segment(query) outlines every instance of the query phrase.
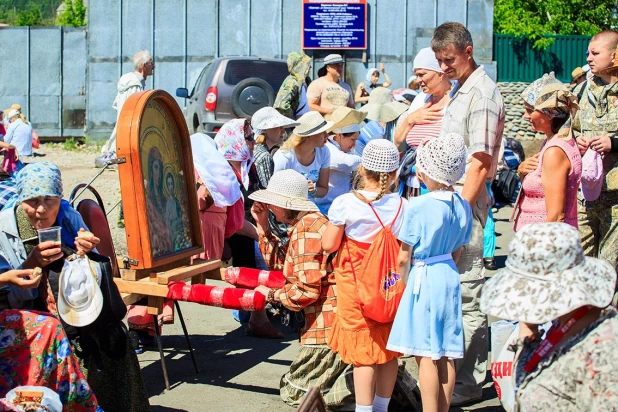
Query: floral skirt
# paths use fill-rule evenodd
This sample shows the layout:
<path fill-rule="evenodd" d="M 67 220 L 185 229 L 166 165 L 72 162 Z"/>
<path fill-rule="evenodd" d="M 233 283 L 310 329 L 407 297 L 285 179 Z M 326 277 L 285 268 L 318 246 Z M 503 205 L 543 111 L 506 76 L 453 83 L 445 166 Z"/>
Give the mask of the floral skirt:
<path fill-rule="evenodd" d="M 7 309 L 0 312 L 0 397 L 4 397 L 8 391 L 17 386 L 31 385 L 48 387 L 58 393 L 66 411 L 99 411 L 97 400 L 82 371 L 76 358 L 71 352 L 70 343 L 59 321 L 49 314 L 33 311 Z"/>

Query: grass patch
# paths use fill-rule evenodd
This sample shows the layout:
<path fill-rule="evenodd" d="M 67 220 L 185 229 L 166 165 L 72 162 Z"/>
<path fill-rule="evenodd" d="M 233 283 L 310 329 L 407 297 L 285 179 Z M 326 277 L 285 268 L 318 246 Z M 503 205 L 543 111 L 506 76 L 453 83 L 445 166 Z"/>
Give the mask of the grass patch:
<path fill-rule="evenodd" d="M 62 143 L 61 144 L 61 148 L 66 151 L 77 151 L 80 149 L 80 145 L 78 141 L 73 137 L 67 139 Z"/>

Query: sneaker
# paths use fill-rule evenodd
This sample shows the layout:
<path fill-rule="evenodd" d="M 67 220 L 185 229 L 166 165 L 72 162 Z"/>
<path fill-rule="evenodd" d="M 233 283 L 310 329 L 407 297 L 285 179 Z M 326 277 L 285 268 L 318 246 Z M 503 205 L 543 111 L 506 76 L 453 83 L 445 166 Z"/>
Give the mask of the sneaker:
<path fill-rule="evenodd" d="M 455 392 L 454 392 L 451 399 L 451 405 L 449 406 L 459 406 L 482 400 L 482 396 L 469 396 L 461 395 Z"/>

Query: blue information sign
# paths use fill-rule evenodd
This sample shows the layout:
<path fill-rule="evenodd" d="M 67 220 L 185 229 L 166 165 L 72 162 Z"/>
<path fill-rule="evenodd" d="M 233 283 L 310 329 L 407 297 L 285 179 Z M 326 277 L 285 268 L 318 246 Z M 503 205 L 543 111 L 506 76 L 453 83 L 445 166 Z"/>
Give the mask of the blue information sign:
<path fill-rule="evenodd" d="M 303 27 L 302 48 L 307 49 L 322 49 L 326 48 L 339 49 L 367 49 L 367 7 L 366 0 L 350 0 L 346 1 L 328 0 L 324 1 L 318 0 L 303 0 Z"/>

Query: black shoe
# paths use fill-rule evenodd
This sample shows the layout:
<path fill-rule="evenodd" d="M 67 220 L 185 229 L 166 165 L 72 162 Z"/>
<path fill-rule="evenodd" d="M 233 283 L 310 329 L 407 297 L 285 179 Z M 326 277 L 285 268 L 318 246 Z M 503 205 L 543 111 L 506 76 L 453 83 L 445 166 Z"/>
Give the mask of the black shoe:
<path fill-rule="evenodd" d="M 484 267 L 488 270 L 497 270 L 498 268 L 497 266 L 494 258 L 484 258 Z"/>

